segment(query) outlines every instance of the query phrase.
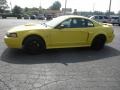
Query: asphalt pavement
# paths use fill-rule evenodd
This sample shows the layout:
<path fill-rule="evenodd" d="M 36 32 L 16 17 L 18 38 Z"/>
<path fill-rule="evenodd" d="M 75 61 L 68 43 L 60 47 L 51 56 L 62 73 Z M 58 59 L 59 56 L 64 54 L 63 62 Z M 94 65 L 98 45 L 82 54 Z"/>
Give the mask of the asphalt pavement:
<path fill-rule="evenodd" d="M 12 49 L 8 48 L 7 47 L 4 43 L 3 38 L 8 29 L 12 28 L 14 26 L 20 25 L 28 23 L 39 23 L 42 21 L 36 20 L 27 20 L 7 19 L 0 19 L 0 90 L 120 90 L 120 27 L 118 26 L 114 26 L 115 37 L 114 41 L 110 44 L 106 45 L 104 49 L 100 51 L 94 51 L 89 48 L 78 48 L 60 49 L 48 50 L 41 54 L 35 55 L 30 55 L 25 53 L 21 50 Z"/>

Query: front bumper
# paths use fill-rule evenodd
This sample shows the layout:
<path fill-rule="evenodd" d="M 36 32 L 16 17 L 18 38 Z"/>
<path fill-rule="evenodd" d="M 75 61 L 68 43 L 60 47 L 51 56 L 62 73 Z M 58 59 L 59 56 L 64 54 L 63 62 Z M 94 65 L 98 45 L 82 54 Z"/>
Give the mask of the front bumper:
<path fill-rule="evenodd" d="M 18 38 L 9 37 L 5 36 L 4 39 L 4 41 L 9 48 L 22 48 L 21 40 Z"/>

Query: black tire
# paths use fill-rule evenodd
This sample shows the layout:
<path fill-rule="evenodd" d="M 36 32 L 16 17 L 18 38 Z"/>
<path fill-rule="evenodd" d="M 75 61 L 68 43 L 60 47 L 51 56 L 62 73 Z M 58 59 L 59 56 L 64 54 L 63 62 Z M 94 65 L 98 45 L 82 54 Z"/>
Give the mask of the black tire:
<path fill-rule="evenodd" d="M 100 49 L 104 48 L 105 43 L 106 39 L 107 38 L 103 35 L 98 35 L 100 36 L 95 37 L 92 42 L 91 47 L 92 49 L 97 50 L 102 50 Z"/>
<path fill-rule="evenodd" d="M 36 36 L 29 36 L 31 37 L 27 37 L 24 41 L 23 44 L 23 48 L 26 52 L 34 54 L 42 52 L 45 48 L 45 43 L 44 42 L 40 37 Z"/>
<path fill-rule="evenodd" d="M 120 27 L 120 24 L 119 25 Z"/>

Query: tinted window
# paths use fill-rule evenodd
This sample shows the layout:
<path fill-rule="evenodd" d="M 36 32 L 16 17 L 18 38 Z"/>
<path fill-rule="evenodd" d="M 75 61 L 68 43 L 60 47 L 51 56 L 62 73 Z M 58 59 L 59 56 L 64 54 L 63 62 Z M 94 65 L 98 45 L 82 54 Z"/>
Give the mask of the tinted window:
<path fill-rule="evenodd" d="M 84 27 L 82 28 L 87 27 L 93 27 L 94 26 L 92 22 L 90 20 L 79 18 L 73 18 L 71 19 L 70 19 L 63 21 L 60 25 L 64 26 L 64 28 L 81 28 Z"/>
<path fill-rule="evenodd" d="M 83 23 L 82 19 L 72 19 L 71 26 L 71 28 L 78 28 L 82 27 L 82 21 Z"/>
<path fill-rule="evenodd" d="M 92 22 L 90 20 L 84 19 L 84 23 L 83 21 L 84 25 L 84 27 L 93 27 L 94 26 Z"/>
<path fill-rule="evenodd" d="M 94 27 L 94 25 L 91 21 L 87 20 L 86 20 L 88 24 L 87 23 L 87 27 Z"/>
<path fill-rule="evenodd" d="M 71 23 L 72 19 L 69 19 L 64 21 L 60 24 L 64 26 L 64 28 L 70 28 L 71 27 Z"/>

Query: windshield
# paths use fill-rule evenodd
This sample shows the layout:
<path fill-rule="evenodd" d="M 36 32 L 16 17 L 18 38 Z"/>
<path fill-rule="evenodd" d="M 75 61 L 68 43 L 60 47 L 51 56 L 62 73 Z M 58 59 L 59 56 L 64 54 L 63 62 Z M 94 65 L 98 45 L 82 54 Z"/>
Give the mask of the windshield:
<path fill-rule="evenodd" d="M 53 20 L 46 22 L 47 27 L 48 26 L 55 27 L 56 26 L 64 20 L 66 18 L 63 16 L 59 16 L 61 17 L 54 18 Z"/>

